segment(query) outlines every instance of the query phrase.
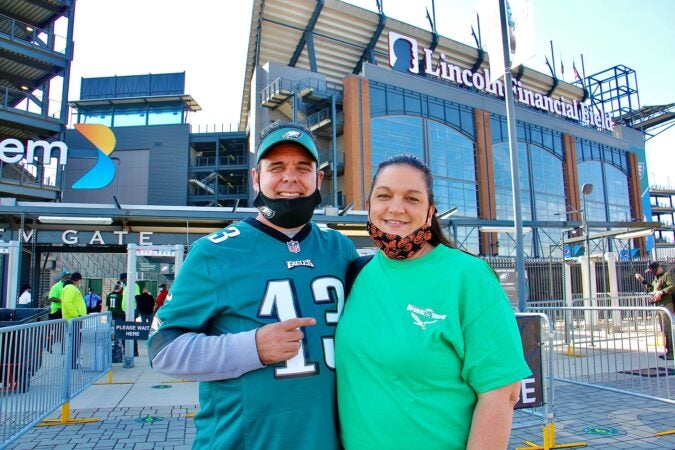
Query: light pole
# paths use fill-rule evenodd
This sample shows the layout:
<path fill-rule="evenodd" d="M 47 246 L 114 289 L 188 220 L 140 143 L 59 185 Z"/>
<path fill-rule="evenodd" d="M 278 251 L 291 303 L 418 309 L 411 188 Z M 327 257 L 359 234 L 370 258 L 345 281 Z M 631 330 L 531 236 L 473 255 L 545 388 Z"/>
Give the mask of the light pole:
<path fill-rule="evenodd" d="M 593 185 L 589 183 L 583 183 L 581 191 L 583 199 L 582 220 L 582 226 L 584 230 L 585 240 L 585 251 L 587 274 L 587 284 L 586 282 L 588 299 L 590 306 L 596 306 L 591 283 L 595 279 L 591 275 L 590 248 L 589 230 L 587 218 L 588 212 L 587 208 L 586 197 L 593 192 Z M 594 346 L 594 332 L 593 330 L 597 311 L 590 311 L 590 317 L 587 318 L 590 323 L 591 345 Z"/>
<path fill-rule="evenodd" d="M 590 252 L 590 244 L 588 224 L 587 217 L 587 205 L 586 200 L 587 196 L 593 192 L 593 184 L 588 183 L 584 183 L 581 190 L 582 194 L 583 203 L 582 216 L 582 226 L 584 230 L 585 242 L 585 251 L 587 264 L 588 276 L 588 291 L 590 296 L 591 290 L 591 275 Z"/>

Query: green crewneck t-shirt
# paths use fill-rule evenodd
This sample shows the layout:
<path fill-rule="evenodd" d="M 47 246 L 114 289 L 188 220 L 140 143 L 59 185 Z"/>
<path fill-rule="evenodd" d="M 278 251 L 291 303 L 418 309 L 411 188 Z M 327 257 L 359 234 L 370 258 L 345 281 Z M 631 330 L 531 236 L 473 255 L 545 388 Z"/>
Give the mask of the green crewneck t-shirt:
<path fill-rule="evenodd" d="M 484 261 L 455 249 L 439 246 L 422 257 L 403 261 L 389 259 L 380 252 L 363 269 L 355 281 L 336 331 L 336 364 L 338 387 L 338 402 L 343 444 L 346 450 L 371 449 L 465 449 L 478 394 L 499 388 L 527 377 L 531 373 L 524 358 L 520 336 L 511 306 L 494 272 Z"/>

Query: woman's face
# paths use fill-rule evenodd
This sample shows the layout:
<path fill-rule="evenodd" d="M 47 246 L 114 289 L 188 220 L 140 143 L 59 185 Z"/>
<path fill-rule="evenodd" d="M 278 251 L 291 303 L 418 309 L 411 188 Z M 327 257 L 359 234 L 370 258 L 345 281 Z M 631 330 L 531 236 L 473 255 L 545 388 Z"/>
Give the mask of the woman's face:
<path fill-rule="evenodd" d="M 429 202 L 423 173 L 417 169 L 406 164 L 395 164 L 382 168 L 375 181 L 369 201 L 369 220 L 382 231 L 400 236 L 406 236 L 424 225 L 430 215 L 432 206 Z"/>

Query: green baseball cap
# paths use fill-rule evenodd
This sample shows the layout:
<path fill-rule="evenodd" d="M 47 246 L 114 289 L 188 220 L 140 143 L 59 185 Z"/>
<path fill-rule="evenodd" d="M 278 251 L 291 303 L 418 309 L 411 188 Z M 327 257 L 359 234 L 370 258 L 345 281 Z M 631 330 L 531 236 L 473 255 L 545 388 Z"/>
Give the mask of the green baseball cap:
<path fill-rule="evenodd" d="M 261 160 L 267 151 L 274 146 L 282 142 L 294 142 L 305 148 L 316 162 L 319 163 L 318 150 L 314 138 L 308 133 L 300 129 L 293 127 L 282 127 L 267 135 L 260 143 L 258 147 L 257 158 L 257 163 Z"/>

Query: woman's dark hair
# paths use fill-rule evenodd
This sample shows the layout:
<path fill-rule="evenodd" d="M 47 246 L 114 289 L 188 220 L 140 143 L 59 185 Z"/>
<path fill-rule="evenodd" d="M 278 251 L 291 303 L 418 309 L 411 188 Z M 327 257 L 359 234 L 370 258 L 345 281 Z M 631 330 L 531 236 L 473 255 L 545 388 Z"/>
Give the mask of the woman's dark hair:
<path fill-rule="evenodd" d="M 420 171 L 423 175 L 425 182 L 428 200 L 430 205 L 434 205 L 433 182 L 433 178 L 431 171 L 427 165 L 414 155 L 406 154 L 401 154 L 390 157 L 379 164 L 372 181 L 370 191 L 368 197 L 371 197 L 378 176 L 383 169 L 392 165 L 407 165 Z M 451 248 L 455 248 L 455 246 L 442 230 L 440 223 L 436 215 L 436 210 L 434 207 L 434 212 L 431 219 L 431 229 L 432 237 L 429 242 L 433 245 L 437 245 L 441 244 Z"/>
<path fill-rule="evenodd" d="M 26 290 L 31 289 L 31 285 L 28 283 L 26 283 L 22 285 L 20 290 L 20 294 L 24 293 Z"/>

